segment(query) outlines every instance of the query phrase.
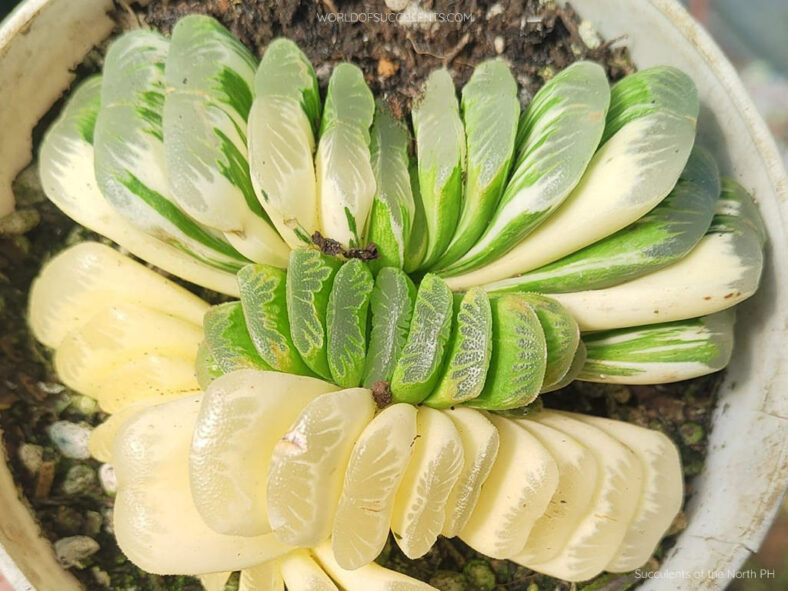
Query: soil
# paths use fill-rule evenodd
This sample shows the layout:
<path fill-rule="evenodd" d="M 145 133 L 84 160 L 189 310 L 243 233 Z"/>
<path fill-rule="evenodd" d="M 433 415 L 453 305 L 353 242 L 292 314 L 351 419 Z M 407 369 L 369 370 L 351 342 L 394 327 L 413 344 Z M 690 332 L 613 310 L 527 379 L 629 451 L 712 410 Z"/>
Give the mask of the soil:
<path fill-rule="evenodd" d="M 373 92 L 388 99 L 398 113 L 406 113 L 423 80 L 434 67 L 448 66 L 459 89 L 479 61 L 500 54 L 509 60 L 520 86 L 523 106 L 549 77 L 578 59 L 592 59 L 604 65 L 612 82 L 635 70 L 620 40 L 590 42 L 573 10 L 537 0 L 513 0 L 490 4 L 478 1 L 426 0 L 421 7 L 440 14 L 464 14 L 464 22 L 441 22 L 406 26 L 389 20 L 393 13 L 381 2 L 349 1 L 263 2 L 249 0 L 153 1 L 146 9 L 118 1 L 114 15 L 118 31 L 145 25 L 168 33 L 179 17 L 192 13 L 207 13 L 217 18 L 259 56 L 272 38 L 285 35 L 295 40 L 312 60 L 323 89 L 334 64 L 345 59 L 360 65 Z M 14 187 L 21 216 L 0 230 L 0 428 L 9 462 L 21 494 L 40 521 L 43 533 L 53 542 L 74 536 L 87 536 L 98 542 L 98 551 L 78 559 L 62 556 L 87 589 L 201 590 L 198 580 L 187 577 L 158 577 L 141 572 L 122 555 L 115 542 L 111 526 L 112 496 L 103 490 L 97 476 L 99 462 L 66 458 L 52 442 L 46 429 L 59 419 L 94 427 L 106 418 L 90 400 L 60 385 L 52 368 L 50 353 L 33 339 L 27 328 L 25 313 L 30 284 L 43 263 L 69 243 L 96 236 L 74 225 L 45 198 L 38 184 L 35 164 L 19 176 Z M 685 382 L 659 386 L 609 386 L 578 382 L 543 398 L 545 406 L 616 418 L 664 431 L 681 449 L 689 496 L 693 492 L 691 478 L 702 470 L 710 421 L 720 374 Z M 390 539 L 378 562 L 429 582 L 444 591 L 570 589 L 624 590 L 638 583 L 633 574 L 605 575 L 579 586 L 569 585 L 505 561 L 487 559 L 456 540 L 442 539 L 422 560 L 408 560 Z M 92 51 L 77 71 L 79 78 L 100 69 L 106 44 Z M 674 539 L 669 536 L 662 542 L 652 561 L 654 568 Z M 57 104 L 33 134 L 36 140 L 60 108 Z M 683 516 L 678 516 L 672 535 L 683 529 Z M 237 577 L 232 578 L 227 589 L 237 588 Z"/>

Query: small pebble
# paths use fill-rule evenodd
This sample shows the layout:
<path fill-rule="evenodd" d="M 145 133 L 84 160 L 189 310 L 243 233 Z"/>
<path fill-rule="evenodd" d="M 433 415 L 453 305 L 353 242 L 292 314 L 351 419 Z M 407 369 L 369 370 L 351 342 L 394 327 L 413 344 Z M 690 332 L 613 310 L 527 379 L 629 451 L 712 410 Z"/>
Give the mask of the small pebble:
<path fill-rule="evenodd" d="M 103 517 L 99 512 L 93 511 L 87 511 L 85 514 L 85 533 L 86 533 L 92 536 L 97 535 L 100 533 L 103 522 Z"/>
<path fill-rule="evenodd" d="M 48 394 L 53 395 L 62 393 L 66 389 L 64 385 L 59 383 L 53 382 L 47 382 L 39 381 L 36 385 L 39 389 Z"/>
<path fill-rule="evenodd" d="M 0 235 L 19 235 L 24 234 L 34 228 L 40 221 L 40 217 L 37 211 L 32 209 L 27 210 L 23 209 L 12 212 L 4 217 L 0 217 Z"/>
<path fill-rule="evenodd" d="M 20 446 L 18 452 L 20 460 L 26 469 L 32 474 L 37 473 L 43 462 L 43 447 L 37 445 L 25 443 Z"/>
<path fill-rule="evenodd" d="M 96 566 L 91 568 L 91 572 L 96 582 L 100 585 L 104 587 L 110 587 L 111 583 L 111 579 L 108 573 Z"/>
<path fill-rule="evenodd" d="M 378 62 L 377 69 L 377 73 L 384 78 L 389 78 L 395 74 L 396 74 L 399 68 L 398 64 L 390 60 L 385 58 L 381 58 Z"/>
<path fill-rule="evenodd" d="M 89 491 L 92 486 L 96 483 L 96 475 L 93 469 L 89 466 L 82 464 L 78 464 L 71 467 L 68 471 L 62 485 L 62 489 L 65 494 L 71 496 L 83 494 Z"/>
<path fill-rule="evenodd" d="M 410 0 L 385 0 L 385 4 L 390 10 L 399 12 L 405 9 L 409 5 Z"/>
<path fill-rule="evenodd" d="M 497 2 L 489 7 L 486 14 L 486 19 L 489 20 L 499 15 L 504 13 L 504 8 L 501 2 Z"/>
<path fill-rule="evenodd" d="M 478 559 L 469 561 L 465 566 L 463 570 L 465 576 L 467 580 L 473 588 L 485 591 L 490 591 L 496 587 L 496 578 L 494 573 L 487 561 Z"/>
<path fill-rule="evenodd" d="M 467 584 L 464 575 L 461 573 L 449 571 L 440 571 L 430 578 L 429 583 L 431 586 L 442 591 L 465 591 L 467 588 Z"/>
<path fill-rule="evenodd" d="M 54 544 L 54 548 L 56 556 L 59 561 L 63 566 L 68 567 L 76 566 L 81 568 L 84 560 L 96 553 L 100 548 L 99 544 L 93 539 L 87 536 L 72 536 L 57 540 Z"/>
<path fill-rule="evenodd" d="M 593 49 L 599 46 L 602 42 L 600 37 L 590 21 L 586 20 L 583 20 L 578 27 L 578 32 L 582 40 L 589 49 Z"/>
<path fill-rule="evenodd" d="M 87 426 L 67 421 L 58 421 L 49 426 L 48 433 L 51 440 L 62 454 L 68 458 L 79 459 L 88 459 L 90 456 L 88 445 L 91 429 Z"/>
<path fill-rule="evenodd" d="M 87 416 L 95 414 L 98 410 L 98 405 L 96 400 L 88 396 L 78 395 L 72 398 L 70 406 L 74 411 L 82 415 Z"/>
<path fill-rule="evenodd" d="M 683 424 L 678 428 L 683 441 L 687 445 L 693 445 L 700 442 L 704 436 L 704 430 L 702 426 L 693 422 L 688 422 Z"/>
<path fill-rule="evenodd" d="M 117 480 L 114 468 L 110 463 L 104 463 L 99 469 L 99 479 L 105 492 L 111 495 L 116 493 L 117 489 Z"/>
<path fill-rule="evenodd" d="M 322 85 L 327 83 L 330 77 L 332 70 L 332 65 L 326 62 L 322 62 L 315 70 L 315 75 L 317 79 L 320 83 Z"/>
<path fill-rule="evenodd" d="M 497 54 L 502 54 L 505 48 L 505 44 L 504 40 L 502 36 L 496 36 L 494 40 L 494 47 Z"/>

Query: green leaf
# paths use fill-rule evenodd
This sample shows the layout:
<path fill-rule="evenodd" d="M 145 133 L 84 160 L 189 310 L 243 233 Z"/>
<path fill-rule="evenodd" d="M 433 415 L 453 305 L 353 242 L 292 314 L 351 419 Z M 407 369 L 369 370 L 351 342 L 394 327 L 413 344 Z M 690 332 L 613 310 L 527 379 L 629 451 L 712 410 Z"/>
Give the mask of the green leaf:
<path fill-rule="evenodd" d="M 383 267 L 378 274 L 371 296 L 370 303 L 372 318 L 363 385 L 369 389 L 378 381 L 391 381 L 396 364 L 405 345 L 411 322 L 416 296 L 416 289 L 413 283 L 405 273 L 395 267 Z"/>
<path fill-rule="evenodd" d="M 598 64 L 582 61 L 571 65 L 548 82 L 536 95 L 526 111 L 522 144 L 517 147 L 517 157 L 512 175 L 491 218 L 480 238 L 461 259 L 447 269 L 445 273 L 453 275 L 473 269 L 496 259 L 509 251 L 548 217 L 567 197 L 580 180 L 598 145 L 603 132 L 605 116 L 610 100 L 610 93 L 605 72 Z M 510 133 L 517 132 L 513 121 Z"/>
<path fill-rule="evenodd" d="M 287 309 L 292 339 L 297 350 L 308 367 L 319 376 L 327 380 L 331 380 L 331 374 L 327 358 L 326 317 L 329 298 L 334 278 L 341 264 L 338 258 L 327 256 L 313 249 L 298 249 L 291 252 L 286 282 Z"/>
<path fill-rule="evenodd" d="M 367 346 L 367 323 L 370 298 L 374 285 L 372 274 L 366 264 L 357 259 L 352 259 L 343 265 L 336 274 L 329 298 L 327 313 L 327 356 L 333 382 L 344 388 L 359 387 L 363 377 Z"/>
<path fill-rule="evenodd" d="M 248 152 L 253 186 L 258 199 L 281 236 L 290 247 L 295 248 L 309 244 L 311 235 L 320 228 L 313 154 L 315 147 L 315 134 L 318 128 L 321 106 L 314 70 L 303 52 L 291 41 L 278 38 L 268 46 L 255 76 L 254 86 L 256 97 L 250 111 L 248 123 Z"/>
<path fill-rule="evenodd" d="M 689 254 L 676 263 L 647 275 L 608 288 L 551 295 L 569 310 L 578 322 L 582 331 L 604 330 L 680 320 L 708 315 L 729 308 L 749 297 L 757 290 L 763 265 L 763 237 L 758 228 L 757 208 L 749 195 L 742 190 L 729 191 L 717 203 L 716 213 L 706 234 Z"/>
<path fill-rule="evenodd" d="M 321 126 L 321 135 L 316 158 L 317 187 L 322 229 L 323 234 L 346 246 L 355 247 L 363 246 L 376 186 L 375 178 L 370 161 L 370 140 L 369 129 L 372 124 L 375 107 L 374 99 L 359 68 L 349 63 L 342 63 L 335 68 L 329 82 L 325 109 Z"/>
<path fill-rule="evenodd" d="M 445 282 L 435 275 L 427 274 L 419 286 L 406 342 L 392 375 L 391 388 L 394 402 L 420 403 L 430 394 L 441 375 L 447 344 L 451 334 L 453 310 L 453 295 Z"/>
<path fill-rule="evenodd" d="M 255 76 L 254 86 L 255 94 L 261 97 L 273 96 L 294 99 L 298 101 L 309 120 L 313 133 L 317 133 L 321 117 L 321 101 L 316 77 L 312 65 L 307 57 L 293 41 L 283 38 L 278 38 L 271 42 L 266 49 Z"/>
<path fill-rule="evenodd" d="M 547 362 L 544 379 L 541 386 L 542 390 L 549 389 L 559 383 L 569 371 L 575 357 L 580 339 L 580 331 L 577 323 L 572 315 L 557 301 L 543 295 L 532 293 L 524 293 L 519 295 L 524 299 L 534 308 L 543 331 L 547 348 Z"/>
<path fill-rule="evenodd" d="M 376 244 L 381 258 L 370 263 L 375 270 L 388 266 L 402 268 L 405 263 L 406 250 L 415 212 L 415 204 L 411 187 L 408 150 L 410 135 L 406 125 L 395 117 L 386 103 L 378 100 L 371 132 L 370 155 L 372 168 L 376 184 L 375 198 L 372 205 L 368 240 Z"/>
<path fill-rule="evenodd" d="M 608 118 L 607 125 L 618 127 L 618 131 L 603 144 L 593 156 L 579 183 L 556 211 L 508 253 L 474 271 L 447 280 L 453 289 L 464 289 L 472 285 L 488 284 L 536 269 L 598 241 L 631 224 L 656 206 L 673 188 L 688 159 L 695 137 L 695 116 L 677 114 L 675 106 L 658 102 L 666 93 L 634 96 L 617 94 L 614 89 L 610 110 L 623 111 L 620 102 L 631 99 L 640 101 L 642 116 L 629 119 L 620 127 L 618 119 Z M 675 77 L 675 94 L 691 98 L 696 96 L 694 85 L 684 74 Z M 652 68 L 632 75 L 646 77 L 660 75 L 660 68 Z M 694 112 L 696 117 L 699 104 L 694 97 Z"/>
<path fill-rule="evenodd" d="M 287 271 L 267 265 L 258 264 L 246 266 L 239 271 L 237 278 L 240 291 L 240 298 L 252 342 L 260 355 L 272 369 L 285 373 L 309 376 L 314 375 L 302 360 L 292 340 L 287 307 L 286 279 Z"/>
<path fill-rule="evenodd" d="M 475 68 L 473 75 L 462 91 L 462 114 L 466 132 L 467 172 L 463 202 L 459 221 L 451 242 L 437 265 L 442 268 L 456 261 L 472 247 L 483 233 L 496 207 L 505 187 L 514 153 L 516 135 L 520 113 L 517 85 L 506 63 L 499 59 L 484 61 Z"/>
<path fill-rule="evenodd" d="M 731 178 L 722 178 L 722 192 L 716 206 L 715 225 L 721 228 L 724 223 L 731 228 L 741 228 L 742 232 L 752 231 L 762 247 L 765 243 L 768 235 L 761 214 L 752 198 L 742 186 Z"/>
<path fill-rule="evenodd" d="M 493 344 L 492 355 L 484 389 L 478 397 L 464 403 L 465 405 L 489 410 L 506 410 L 529 404 L 539 395 L 544 379 L 547 362 L 547 348 L 544 334 L 538 317 L 533 307 L 520 294 L 507 294 L 491 300 L 493 327 Z"/>
<path fill-rule="evenodd" d="M 203 322 L 205 333 L 205 342 L 210 353 L 219 369 L 224 373 L 228 373 L 242 369 L 255 369 L 270 370 L 271 368 L 259 355 L 255 348 L 247 329 L 242 307 L 240 302 L 236 301 L 214 306 L 206 312 Z"/>
<path fill-rule="evenodd" d="M 251 259 L 284 267 L 287 262 L 288 249 L 273 227 L 256 197 L 249 173 L 246 144 L 246 123 L 253 98 L 252 88 L 257 64 L 255 59 L 242 44 L 214 19 L 201 15 L 190 15 L 179 20 L 173 30 L 165 71 L 167 90 L 164 102 L 163 127 L 167 174 L 173 198 L 179 207 L 199 222 L 224 233 L 227 240 Z"/>
<path fill-rule="evenodd" d="M 158 34 L 143 28 L 124 34 L 112 43 L 106 55 L 102 85 L 101 108 L 97 117 L 94 131 L 95 165 L 96 182 L 107 201 L 130 223 L 146 233 L 170 243 L 200 260 L 223 270 L 235 271 L 247 261 L 216 232 L 199 224 L 179 209 L 172 198 L 167 177 L 163 140 L 164 66 L 168 52 L 168 42 Z"/>
<path fill-rule="evenodd" d="M 490 301 L 485 291 L 480 288 L 473 288 L 464 294 L 455 307 L 455 319 L 442 375 L 434 391 L 425 400 L 423 404 L 437 408 L 447 408 L 479 396 L 484 386 L 492 352 L 492 315 Z"/>
<path fill-rule="evenodd" d="M 587 350 L 585 344 L 580 340 L 571 364 L 568 371 L 559 381 L 548 387 L 542 387 L 541 394 L 559 390 L 567 386 L 578 378 L 585 364 L 587 357 Z"/>
<path fill-rule="evenodd" d="M 636 328 L 626 328 L 596 333 L 582 337 L 588 349 L 588 357 L 578 378 L 587 381 L 630 384 L 656 384 L 673 382 L 698 377 L 723 369 L 730 360 L 733 344 L 734 310 L 728 310 L 715 314 L 693 319 Z"/>
<path fill-rule="evenodd" d="M 214 380 L 224 375 L 224 373 L 214 358 L 206 341 L 203 341 L 198 348 L 195 363 L 195 369 L 197 381 L 200 389 L 204 391 L 210 384 Z"/>
<path fill-rule="evenodd" d="M 406 272 L 413 273 L 420 269 L 427 251 L 428 235 L 427 221 L 419 187 L 417 166 L 415 160 L 412 160 L 410 168 L 411 187 L 414 203 L 414 213 L 412 229 L 408 238 L 405 254 L 405 263 L 404 268 Z"/>
<path fill-rule="evenodd" d="M 655 208 L 626 228 L 555 262 L 517 277 L 490 284 L 486 287 L 489 292 L 536 291 L 543 293 L 562 293 L 609 287 L 650 273 L 674 263 L 688 254 L 703 236 L 710 225 L 720 188 L 719 173 L 715 162 L 706 150 L 696 146 L 679 181 L 667 197 Z"/>
<path fill-rule="evenodd" d="M 427 233 L 427 248 L 421 267 L 429 268 L 439 259 L 449 244 L 456 228 L 459 217 L 462 200 L 462 187 L 465 162 L 465 134 L 459 112 L 459 107 L 452 78 L 447 69 L 439 69 L 430 74 L 425 84 L 422 95 L 414 102 L 412 117 L 418 153 L 418 174 L 421 198 L 424 208 Z"/>

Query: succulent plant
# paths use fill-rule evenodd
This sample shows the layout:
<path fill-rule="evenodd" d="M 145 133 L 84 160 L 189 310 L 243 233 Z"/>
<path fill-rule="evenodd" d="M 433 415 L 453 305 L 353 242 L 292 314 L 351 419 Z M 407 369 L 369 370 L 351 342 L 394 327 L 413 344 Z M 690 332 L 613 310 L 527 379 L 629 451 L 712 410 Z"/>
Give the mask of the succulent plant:
<path fill-rule="evenodd" d="M 431 73 L 413 107 L 411 128 L 370 92 L 360 69 L 347 62 L 334 67 L 323 102 L 312 66 L 296 44 L 282 38 L 271 43 L 260 62 L 210 17 L 188 16 L 177 23 L 169 40 L 147 29 L 126 33 L 111 44 L 102 74 L 78 86 L 41 145 L 40 170 L 46 194 L 69 216 L 165 272 L 237 299 L 213 306 L 108 246 L 87 242 L 68 249 L 46 265 L 32 289 L 29 319 L 36 338 L 55 350 L 55 367 L 66 385 L 95 399 L 112 417 L 92 434 L 91 452 L 118 471 L 115 535 L 131 561 L 152 572 L 204 575 L 242 569 L 241 589 L 351 589 L 432 588 L 374 564 L 391 529 L 406 556 L 420 557 L 442 536 L 458 536 L 477 551 L 575 582 L 605 571 L 624 572 L 645 564 L 683 502 L 681 471 L 677 450 L 665 436 L 625 423 L 549 410 L 516 412 L 575 379 L 631 384 L 658 383 L 695 377 L 724 368 L 733 350 L 733 306 L 757 290 L 765 236 L 757 208 L 742 186 L 721 177 L 710 153 L 694 143 L 698 101 L 693 82 L 675 67 L 654 67 L 631 75 L 610 87 L 601 67 L 591 62 L 576 62 L 550 80 L 521 113 L 515 80 L 502 60 L 481 62 L 458 99 L 448 70 Z"/>

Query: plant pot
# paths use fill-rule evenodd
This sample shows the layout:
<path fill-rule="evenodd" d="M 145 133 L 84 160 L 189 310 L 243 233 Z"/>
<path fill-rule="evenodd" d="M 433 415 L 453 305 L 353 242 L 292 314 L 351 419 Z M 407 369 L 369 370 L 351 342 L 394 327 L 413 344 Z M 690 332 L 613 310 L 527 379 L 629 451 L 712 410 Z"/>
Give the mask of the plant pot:
<path fill-rule="evenodd" d="M 732 68 L 708 36 L 674 0 L 572 0 L 579 13 L 592 22 L 607 39 L 626 34 L 633 59 L 640 68 L 663 63 L 680 67 L 696 81 L 702 103 L 699 131 L 702 142 L 715 151 L 724 173 L 735 178 L 757 198 L 768 229 L 767 261 L 759 293 L 740 308 L 736 352 L 721 388 L 705 468 L 695 484 L 696 491 L 687 508 L 688 526 L 643 589 L 720 589 L 761 541 L 780 502 L 788 477 L 788 402 L 783 392 L 788 385 L 788 353 L 783 348 L 788 330 L 788 252 L 785 233 L 788 184 L 774 143 Z M 69 69 L 80 63 L 87 50 L 110 34 L 112 22 L 105 13 L 113 7 L 111 0 L 27 0 L 0 28 L 0 141 L 0 217 L 13 210 L 12 180 L 31 158 L 31 130 L 74 78 Z M 69 591 L 80 588 L 75 579 L 60 567 L 48 542 L 39 537 L 37 526 L 19 497 L 5 462 L 0 464 L 0 569 L 18 590 Z"/>

